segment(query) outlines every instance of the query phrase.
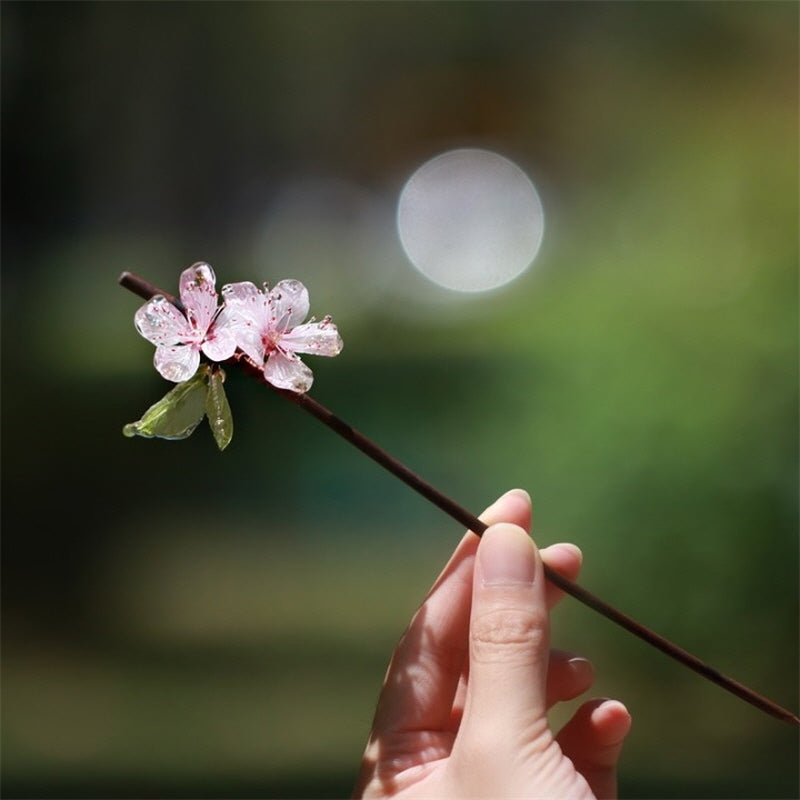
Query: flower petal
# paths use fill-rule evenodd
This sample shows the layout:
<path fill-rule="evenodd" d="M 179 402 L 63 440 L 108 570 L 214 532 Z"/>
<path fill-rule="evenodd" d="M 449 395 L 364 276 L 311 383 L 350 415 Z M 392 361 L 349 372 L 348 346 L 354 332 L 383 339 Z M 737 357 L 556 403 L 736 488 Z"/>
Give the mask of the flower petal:
<path fill-rule="evenodd" d="M 215 331 L 228 330 L 232 333 L 236 345 L 260 366 L 263 362 L 265 355 L 265 341 L 270 335 L 270 311 L 268 303 L 268 297 L 251 282 L 241 282 L 224 286 L 222 292 L 225 302 L 214 324 Z"/>
<path fill-rule="evenodd" d="M 194 334 L 187 320 L 177 307 L 170 303 L 163 296 L 155 296 L 137 311 L 134 318 L 135 327 L 142 336 L 155 345 L 175 345 L 194 338 Z"/>
<path fill-rule="evenodd" d="M 299 281 L 290 279 L 279 281 L 269 293 L 270 302 L 274 319 L 274 328 L 280 331 L 289 329 L 303 322 L 309 314 L 309 296 L 306 287 Z"/>
<path fill-rule="evenodd" d="M 281 346 L 293 352 L 304 353 L 325 356 L 335 356 L 340 354 L 343 344 L 335 324 L 327 317 L 319 323 L 307 323 L 296 327 L 281 337 Z"/>
<path fill-rule="evenodd" d="M 207 357 L 213 361 L 219 362 L 224 361 L 232 357 L 236 350 L 237 346 L 237 342 L 233 331 L 230 327 L 222 326 L 218 327 L 215 322 L 202 345 L 202 351 Z"/>
<path fill-rule="evenodd" d="M 234 329 L 235 345 L 239 348 L 258 365 L 263 364 L 265 356 L 265 347 L 261 336 L 258 331 L 251 327 L 242 326 Z"/>
<path fill-rule="evenodd" d="M 215 287 L 216 277 L 211 267 L 206 263 L 198 262 L 182 272 L 179 284 L 181 301 L 185 307 L 187 317 L 201 334 L 205 334 L 212 322 L 217 309 L 218 299 Z"/>
<path fill-rule="evenodd" d="M 200 361 L 200 354 L 198 345 L 188 344 L 190 345 L 164 346 L 157 347 L 154 359 L 154 364 L 158 372 L 166 379 L 176 383 L 186 381 L 194 375 L 198 368 Z"/>
<path fill-rule="evenodd" d="M 267 381 L 278 388 L 285 389 L 300 393 L 308 392 L 313 382 L 313 373 L 299 358 L 284 354 L 279 351 L 272 351 L 264 367 L 264 375 Z"/>
<path fill-rule="evenodd" d="M 237 347 L 259 365 L 263 363 L 265 352 L 264 339 L 261 332 L 262 328 L 258 320 L 259 315 L 258 310 L 263 308 L 266 298 L 261 295 L 252 297 L 252 301 L 242 302 L 233 301 L 230 305 L 223 306 L 213 325 L 211 338 L 230 336 L 233 343 L 234 351 Z M 205 351 L 214 361 L 219 359 Z"/>
<path fill-rule="evenodd" d="M 251 298 L 256 298 L 264 293 L 252 282 L 246 281 L 223 285 L 221 292 L 226 305 L 243 303 L 247 301 Z"/>

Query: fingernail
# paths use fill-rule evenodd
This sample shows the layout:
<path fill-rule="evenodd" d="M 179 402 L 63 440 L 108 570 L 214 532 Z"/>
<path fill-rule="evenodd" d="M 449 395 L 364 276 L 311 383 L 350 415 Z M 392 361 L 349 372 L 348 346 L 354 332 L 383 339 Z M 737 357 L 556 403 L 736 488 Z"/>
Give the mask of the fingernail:
<path fill-rule="evenodd" d="M 571 657 L 568 662 L 569 668 L 577 680 L 581 682 L 591 682 L 594 676 L 594 670 L 590 661 L 583 657 Z"/>
<path fill-rule="evenodd" d="M 478 552 L 481 580 L 485 586 L 498 585 L 533 584 L 536 569 L 535 558 L 535 547 L 529 536 L 519 527 L 506 523 L 491 526 L 484 534 Z"/>
<path fill-rule="evenodd" d="M 498 498 L 485 509 L 484 514 L 492 510 L 503 501 L 510 496 L 516 496 L 530 503 L 532 502 L 529 493 L 523 489 L 515 488 L 505 492 L 505 493 Z"/>

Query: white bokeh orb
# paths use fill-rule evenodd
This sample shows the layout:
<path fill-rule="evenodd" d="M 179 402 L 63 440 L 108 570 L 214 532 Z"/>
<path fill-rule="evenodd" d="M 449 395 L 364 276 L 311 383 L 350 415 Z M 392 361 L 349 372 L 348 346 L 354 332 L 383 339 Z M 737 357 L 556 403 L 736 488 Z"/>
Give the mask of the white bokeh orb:
<path fill-rule="evenodd" d="M 452 290 L 471 293 L 491 290 L 508 283 L 526 271 L 537 255 L 544 233 L 544 216 L 539 196 L 532 182 L 516 164 L 499 154 L 481 149 L 458 149 L 441 154 L 422 165 L 407 181 L 400 195 L 397 213 L 397 227 L 401 243 L 409 260 L 422 274 L 437 284 Z"/>

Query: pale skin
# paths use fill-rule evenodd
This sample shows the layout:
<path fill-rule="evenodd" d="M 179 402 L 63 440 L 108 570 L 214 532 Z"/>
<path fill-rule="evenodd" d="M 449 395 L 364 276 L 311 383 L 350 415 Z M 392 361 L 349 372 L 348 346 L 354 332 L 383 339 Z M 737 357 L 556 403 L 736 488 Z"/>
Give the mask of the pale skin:
<path fill-rule="evenodd" d="M 586 693 L 593 681 L 593 670 L 588 660 L 550 648 L 550 611 L 563 594 L 544 580 L 542 562 L 569 579 L 576 579 L 581 567 L 581 551 L 573 545 L 559 544 L 538 551 L 530 536 L 531 502 L 524 490 L 511 490 L 494 503 L 480 518 L 490 526 L 481 539 L 467 532 L 398 644 L 387 672 L 355 791 L 355 797 L 460 800 L 468 798 L 542 798 L 563 800 L 616 797 L 618 757 L 632 721 L 623 703 L 598 698 L 584 703 L 557 734 L 551 729 L 546 712 L 556 704 Z"/>

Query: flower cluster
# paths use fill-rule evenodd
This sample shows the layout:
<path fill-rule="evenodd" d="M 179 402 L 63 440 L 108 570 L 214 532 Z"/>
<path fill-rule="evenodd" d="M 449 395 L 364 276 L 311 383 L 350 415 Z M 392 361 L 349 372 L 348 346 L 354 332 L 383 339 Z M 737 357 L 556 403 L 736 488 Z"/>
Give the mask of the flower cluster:
<path fill-rule="evenodd" d="M 195 263 L 181 274 L 179 288 L 182 310 L 162 296 L 153 297 L 135 313 L 135 327 L 141 335 L 156 346 L 154 365 L 163 377 L 175 383 L 187 381 L 198 371 L 202 352 L 212 363 L 230 359 L 238 349 L 262 369 L 265 379 L 274 386 L 300 393 L 308 391 L 313 381 L 313 373 L 301 360 L 297 354 L 335 356 L 342 350 L 342 340 L 330 317 L 304 322 L 309 312 L 309 297 L 305 286 L 297 280 L 282 280 L 271 289 L 266 286 L 262 289 L 250 282 L 227 284 L 222 289 L 223 304 L 219 306 L 215 273 L 207 263 Z"/>

